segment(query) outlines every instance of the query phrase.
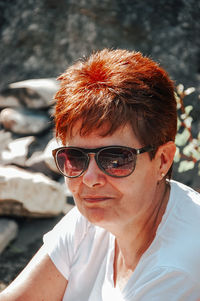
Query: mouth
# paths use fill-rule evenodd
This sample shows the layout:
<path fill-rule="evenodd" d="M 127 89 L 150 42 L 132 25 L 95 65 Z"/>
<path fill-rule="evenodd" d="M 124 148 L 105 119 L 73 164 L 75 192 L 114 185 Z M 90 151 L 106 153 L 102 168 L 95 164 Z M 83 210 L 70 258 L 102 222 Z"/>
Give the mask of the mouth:
<path fill-rule="evenodd" d="M 104 196 L 100 196 L 96 197 L 97 196 L 93 197 L 95 196 L 89 196 L 81 198 L 83 199 L 83 201 L 90 203 L 95 203 L 104 202 L 112 199 L 111 198 L 111 197 Z"/>

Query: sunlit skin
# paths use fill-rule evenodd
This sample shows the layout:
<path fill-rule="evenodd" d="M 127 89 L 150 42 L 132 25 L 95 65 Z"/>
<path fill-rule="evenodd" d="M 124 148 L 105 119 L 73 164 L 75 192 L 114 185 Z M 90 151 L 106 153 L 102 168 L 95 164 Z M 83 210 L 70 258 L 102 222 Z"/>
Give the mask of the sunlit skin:
<path fill-rule="evenodd" d="M 71 179 L 66 178 L 67 184 L 73 195 L 77 206 L 82 214 L 90 221 L 95 224 L 105 228 L 115 234 L 120 231 L 141 219 L 141 215 L 146 215 L 151 207 L 155 207 L 155 199 L 157 199 L 157 185 L 160 175 L 158 171 L 159 168 L 157 160 L 150 160 L 148 153 L 138 155 L 136 167 L 134 171 L 130 176 L 123 178 L 116 178 L 106 175 L 98 168 L 93 155 L 90 155 L 90 163 L 88 168 L 83 175 L 77 178 Z M 81 137 L 75 129 L 76 135 L 67 139 L 67 145 L 72 146 L 86 148 L 94 148 L 112 145 L 122 145 L 137 148 L 142 147 L 134 135 L 130 125 L 120 128 L 112 136 L 101 137 L 97 131 L 87 136 Z"/>
<path fill-rule="evenodd" d="M 116 261 L 120 267 L 123 263 L 129 268 L 133 270 L 140 257 L 151 243 L 155 235 L 156 230 L 160 222 L 168 201 L 169 193 L 169 189 L 162 178 L 162 173 L 166 174 L 172 162 L 175 147 L 173 142 L 169 142 L 165 145 L 158 148 L 155 158 L 151 161 L 148 153 L 138 155 L 135 171 L 130 176 L 123 178 L 116 178 L 106 175 L 98 167 L 92 154 L 88 168 L 83 175 L 77 178 L 70 179 L 66 178 L 67 184 L 73 195 L 76 204 L 79 210 L 88 220 L 94 224 L 104 228 L 116 236 L 118 255 Z M 67 141 L 66 145 L 85 148 L 95 148 L 112 145 L 122 145 L 137 148 L 143 147 L 134 134 L 129 124 L 120 128 L 110 136 L 101 137 L 101 131 L 93 131 L 93 133 L 86 136 L 80 136 L 79 131 L 80 123 L 74 129 L 74 134 L 71 138 L 67 136 Z"/>

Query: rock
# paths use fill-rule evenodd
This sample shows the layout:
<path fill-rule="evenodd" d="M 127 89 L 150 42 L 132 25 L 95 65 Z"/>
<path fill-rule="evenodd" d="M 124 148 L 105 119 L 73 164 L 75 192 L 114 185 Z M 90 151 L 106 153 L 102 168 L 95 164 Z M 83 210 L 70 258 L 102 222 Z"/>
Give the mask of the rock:
<path fill-rule="evenodd" d="M 43 239 L 43 235 L 52 229 L 59 221 L 63 216 L 63 212 L 59 215 L 54 217 L 48 218 L 19 218 L 16 220 L 18 225 L 18 234 L 15 240 L 12 241 L 10 245 L 0 256 L 0 291 L 7 285 L 16 278 L 19 273 L 27 264 L 37 251 L 41 247 Z M 41 301 L 40 299 L 35 301 Z M 65 210 L 68 208 L 64 208 Z"/>
<path fill-rule="evenodd" d="M 5 91 L 5 93 L 2 92 L 1 96 L 0 94 L 0 108 L 11 107 L 16 107 L 21 106 L 20 103 L 20 101 L 16 96 L 7 94 Z"/>
<path fill-rule="evenodd" d="M 16 222 L 15 221 L 4 218 L 1 218 L 0 221 L 0 255 L 2 252 L 7 246 L 17 235 L 18 230 L 18 226 Z"/>
<path fill-rule="evenodd" d="M 54 138 L 50 140 L 45 149 L 43 155 L 44 160 L 48 167 L 53 171 L 57 173 L 59 173 L 59 172 L 55 163 L 55 161 L 52 154 L 52 150 L 59 147 L 60 146 L 55 138 Z"/>
<path fill-rule="evenodd" d="M 3 282 L 0 281 L 0 292 L 4 290 L 5 289 L 7 285 Z"/>
<path fill-rule="evenodd" d="M 35 140 L 34 136 L 28 136 L 30 137 L 25 137 L 16 139 L 12 141 L 7 144 L 7 148 L 3 150 L 0 154 L 0 164 L 4 165 L 9 164 L 16 164 L 21 166 L 25 166 L 25 163 L 27 159 L 28 150 L 28 146 Z"/>
<path fill-rule="evenodd" d="M 53 168 L 48 168 L 50 167 L 46 164 L 44 154 L 42 151 L 35 151 L 32 156 L 26 160 L 25 165 L 28 169 L 38 172 L 40 172 L 53 179 L 56 179 L 60 177 L 60 175 L 57 169 L 53 170 Z"/>
<path fill-rule="evenodd" d="M 10 90 L 11 93 L 15 91 L 16 90 L 22 94 L 17 97 L 19 101 L 23 99 L 23 104 L 24 104 L 29 108 L 33 108 L 37 109 L 44 108 L 48 107 L 54 103 L 54 101 L 53 97 L 56 92 L 58 89 L 59 85 L 55 78 L 44 78 L 42 79 L 34 79 L 22 81 L 10 84 L 9 86 Z"/>
<path fill-rule="evenodd" d="M 54 159 L 52 155 L 52 150 L 57 147 L 59 147 L 59 146 L 55 138 L 52 138 L 47 144 L 44 150 L 45 151 L 38 151 L 33 153 L 31 157 L 26 160 L 25 166 L 31 168 L 31 169 L 43 172 L 44 174 L 53 178 L 57 178 L 61 176 L 56 166 Z"/>
<path fill-rule="evenodd" d="M 37 217 L 46 217 L 58 215 L 63 209 L 66 199 L 65 195 L 62 188 L 60 184 L 50 179 L 44 175 L 40 173 L 32 173 L 24 170 L 17 167 L 5 166 L 7 167 L 0 167 L 0 214 L 3 215 L 28 216 Z"/>
<path fill-rule="evenodd" d="M 4 130 L 1 130 L 0 133 L 0 155 L 1 153 L 5 148 L 6 150 L 8 145 L 12 140 L 12 138 L 11 133 Z"/>
<path fill-rule="evenodd" d="M 55 102 L 53 97 L 57 90 L 59 85 L 55 78 L 44 78 L 42 79 L 34 79 L 28 80 L 12 83 L 6 88 L 1 92 L 0 99 L 0 108 L 11 107 L 25 107 L 35 109 L 41 109 L 49 107 Z"/>
<path fill-rule="evenodd" d="M 63 213 L 66 214 L 75 206 L 72 204 L 66 203 L 64 207 Z"/>
<path fill-rule="evenodd" d="M 67 185 L 65 181 L 65 177 L 61 177 L 58 181 L 61 185 L 64 193 L 66 197 L 67 201 L 67 203 L 73 205 L 75 204 L 72 194 Z"/>
<path fill-rule="evenodd" d="M 9 130 L 14 133 L 27 135 L 38 134 L 42 132 L 51 126 L 51 124 L 49 118 L 45 113 L 37 111 L 37 113 L 27 109 L 17 108 L 6 108 L 1 111 L 0 116 L 0 121 L 3 125 L 5 129 Z"/>
<path fill-rule="evenodd" d="M 52 154 L 52 150 L 57 147 L 59 147 L 59 145 L 56 140 L 55 138 L 52 138 L 47 144 L 44 150 L 45 151 L 42 151 L 34 152 L 32 156 L 26 160 L 25 166 L 33 170 L 42 172 L 43 173 L 51 178 L 58 180 L 57 179 L 62 176 L 61 175 L 57 168 Z"/>

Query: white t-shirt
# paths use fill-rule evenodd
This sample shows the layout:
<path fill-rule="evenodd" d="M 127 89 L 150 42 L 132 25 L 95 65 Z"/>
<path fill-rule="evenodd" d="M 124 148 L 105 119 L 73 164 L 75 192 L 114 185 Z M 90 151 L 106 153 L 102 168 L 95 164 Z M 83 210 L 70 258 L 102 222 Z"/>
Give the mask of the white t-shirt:
<path fill-rule="evenodd" d="M 44 236 L 44 242 L 47 252 L 57 268 L 68 281 L 68 285 L 63 300 L 68 301 L 154 301 L 195 301 L 200 300 L 200 194 L 188 187 L 175 181 L 170 181 L 171 188 L 170 197 L 165 213 L 159 226 L 154 240 L 150 246 L 142 256 L 136 268 L 122 291 L 114 287 L 113 278 L 113 266 L 115 242 L 115 237 L 104 229 L 93 225 L 84 217 L 80 214 L 76 206 L 55 226 L 53 230 Z"/>

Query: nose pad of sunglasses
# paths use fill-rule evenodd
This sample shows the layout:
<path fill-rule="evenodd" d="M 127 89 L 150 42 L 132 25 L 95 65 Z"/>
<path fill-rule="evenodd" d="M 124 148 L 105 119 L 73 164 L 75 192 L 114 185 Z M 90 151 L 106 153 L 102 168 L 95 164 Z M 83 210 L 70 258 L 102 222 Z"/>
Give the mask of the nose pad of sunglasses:
<path fill-rule="evenodd" d="M 109 174 L 108 170 L 109 168 L 107 167 L 111 165 L 109 163 L 104 160 L 100 159 L 99 153 L 93 153 L 91 152 L 86 154 L 87 158 L 87 162 L 84 169 L 84 173 L 89 167 L 89 165 L 93 162 L 95 162 L 95 163 L 99 170 L 100 169 L 104 174 L 111 175 L 113 174 Z M 118 162 L 116 161 L 117 162 L 112 162 L 112 168 L 117 168 L 118 166 Z M 90 161 L 92 160 L 92 162 Z"/>
<path fill-rule="evenodd" d="M 95 153 L 88 153 L 86 154 L 87 158 L 85 165 L 85 170 L 84 168 L 85 172 L 88 168 L 93 167 L 94 163 L 96 167 L 99 168 L 100 168 L 99 165 L 97 157 Z"/>
<path fill-rule="evenodd" d="M 93 153 L 87 154 L 86 153 L 87 159 L 85 163 L 84 168 L 81 173 L 81 175 L 85 178 L 85 182 L 87 177 L 87 181 L 94 184 L 91 185 L 96 185 L 101 183 L 102 181 L 102 179 L 100 180 L 99 176 L 102 171 L 105 176 L 105 172 L 99 164 L 96 157 L 96 154 Z"/>

